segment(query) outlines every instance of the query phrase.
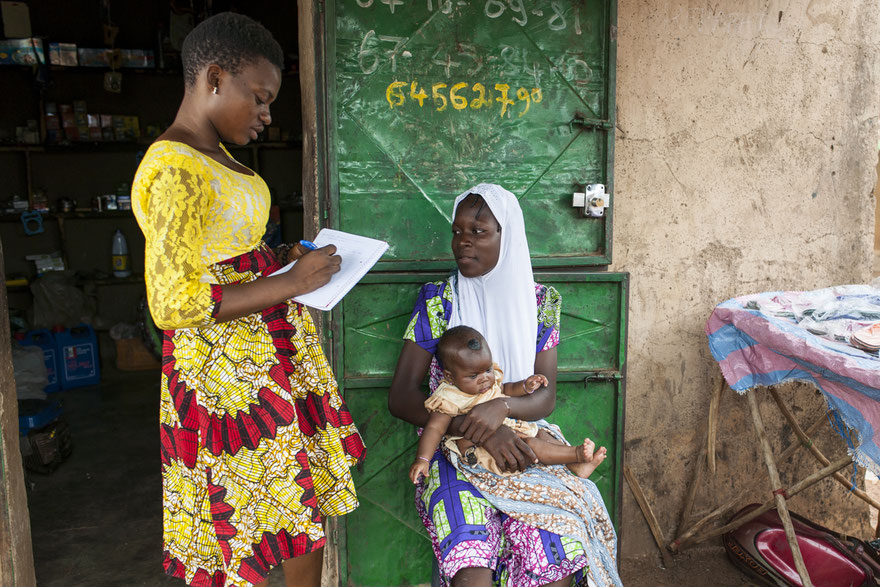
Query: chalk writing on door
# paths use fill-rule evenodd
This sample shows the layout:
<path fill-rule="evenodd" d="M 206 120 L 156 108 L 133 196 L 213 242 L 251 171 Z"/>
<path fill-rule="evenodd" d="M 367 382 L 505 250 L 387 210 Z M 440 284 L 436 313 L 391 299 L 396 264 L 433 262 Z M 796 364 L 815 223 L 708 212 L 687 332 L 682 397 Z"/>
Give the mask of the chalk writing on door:
<path fill-rule="evenodd" d="M 469 43 L 447 44 L 440 41 L 427 63 L 441 69 L 448 79 L 461 74 L 472 79 L 486 68 L 496 69 L 501 77 L 509 78 L 532 77 L 534 86 L 540 86 L 544 75 L 560 74 L 573 85 L 584 86 L 594 79 L 593 71 L 580 53 L 559 54 L 553 55 L 522 47 L 516 47 L 504 44 L 482 51 L 480 47 Z M 369 75 L 377 71 L 384 64 L 389 63 L 391 73 L 397 73 L 401 57 L 412 63 L 413 55 L 407 47 L 411 38 L 388 35 L 382 35 L 371 29 L 366 31 L 360 43 L 357 55 L 358 66 L 363 74 Z"/>
<path fill-rule="evenodd" d="M 576 5 L 567 10 L 562 0 L 552 0 L 548 2 L 529 2 L 527 7 L 525 0 L 485 0 L 482 13 L 490 19 L 507 17 L 520 26 L 527 26 L 530 18 L 546 19 L 546 25 L 550 31 L 558 32 L 566 30 L 571 25 L 576 35 L 583 35 L 583 28 L 580 15 L 580 6 Z M 425 6 L 428 13 L 432 14 L 436 11 L 452 17 L 456 16 L 457 9 L 471 8 L 471 0 L 425 0 Z M 411 5 L 417 5 L 419 1 L 391 0 L 378 0 L 379 4 L 384 5 L 391 15 L 401 12 L 396 8 Z M 355 0 L 358 6 L 364 9 L 374 8 L 375 0 Z M 479 0 L 475 0 L 474 4 L 478 5 Z"/>
<path fill-rule="evenodd" d="M 532 103 L 540 103 L 543 99 L 542 89 L 520 87 L 514 90 L 506 83 L 485 84 L 481 83 L 459 82 L 451 85 L 440 81 L 429 85 L 422 85 L 417 80 L 409 81 L 394 80 L 387 86 L 385 96 L 390 109 L 405 107 L 405 106 L 422 108 L 426 106 L 440 112 L 451 110 L 496 110 L 501 117 L 515 115 L 522 118 L 529 110 Z"/>

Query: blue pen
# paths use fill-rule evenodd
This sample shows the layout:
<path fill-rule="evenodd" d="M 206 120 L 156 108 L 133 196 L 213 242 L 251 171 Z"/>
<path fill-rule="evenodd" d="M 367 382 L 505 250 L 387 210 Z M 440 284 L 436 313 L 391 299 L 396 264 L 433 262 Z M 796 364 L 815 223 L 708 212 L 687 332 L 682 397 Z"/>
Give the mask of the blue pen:
<path fill-rule="evenodd" d="M 315 250 L 319 247 L 312 242 L 307 240 L 301 240 L 300 239 L 299 244 L 310 250 Z"/>

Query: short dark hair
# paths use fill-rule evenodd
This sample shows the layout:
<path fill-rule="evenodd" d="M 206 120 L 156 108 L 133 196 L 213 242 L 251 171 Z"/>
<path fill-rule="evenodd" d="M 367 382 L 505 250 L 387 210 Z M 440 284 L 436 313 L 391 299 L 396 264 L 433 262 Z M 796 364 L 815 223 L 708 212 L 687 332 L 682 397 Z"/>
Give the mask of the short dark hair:
<path fill-rule="evenodd" d="M 456 326 L 445 331 L 438 341 L 437 352 L 438 359 L 444 368 L 448 369 L 458 351 L 465 347 L 475 352 L 479 352 L 488 347 L 482 334 L 474 328 L 467 326 Z"/>
<path fill-rule="evenodd" d="M 237 74 L 243 65 L 255 62 L 260 58 L 264 58 L 277 67 L 283 69 L 284 55 L 281 47 L 268 30 L 256 21 L 245 15 L 223 11 L 199 23 L 184 39 L 181 55 L 184 73 L 185 84 L 188 89 L 195 84 L 198 74 L 205 66 L 215 63 L 232 74 Z"/>

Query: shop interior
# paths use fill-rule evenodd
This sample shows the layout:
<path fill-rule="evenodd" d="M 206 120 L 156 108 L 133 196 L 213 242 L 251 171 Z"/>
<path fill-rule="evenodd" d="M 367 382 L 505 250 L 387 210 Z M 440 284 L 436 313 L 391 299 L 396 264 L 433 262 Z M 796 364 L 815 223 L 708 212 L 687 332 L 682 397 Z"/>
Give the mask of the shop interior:
<path fill-rule="evenodd" d="M 131 211 L 130 185 L 139 162 L 151 142 L 171 123 L 184 91 L 179 52 L 185 33 L 207 16 L 227 10 L 244 13 L 266 25 L 286 54 L 281 91 L 272 108 L 273 122 L 258 140 L 244 147 L 227 145 L 235 158 L 261 175 L 272 191 L 273 207 L 266 242 L 294 242 L 302 237 L 302 146 L 296 2 L 200 0 L 147 0 L 139 3 L 106 0 L 30 1 L 3 3 L 4 40 L 0 56 L 0 85 L 7 105 L 0 113 L 0 231 L 14 358 L 19 396 L 20 430 L 37 581 L 41 585 L 154 585 L 180 583 L 164 576 L 161 564 L 161 485 L 158 422 L 160 333 L 152 323 L 144 299 L 144 240 Z M 36 348 L 43 350 L 45 384 L 27 368 Z"/>

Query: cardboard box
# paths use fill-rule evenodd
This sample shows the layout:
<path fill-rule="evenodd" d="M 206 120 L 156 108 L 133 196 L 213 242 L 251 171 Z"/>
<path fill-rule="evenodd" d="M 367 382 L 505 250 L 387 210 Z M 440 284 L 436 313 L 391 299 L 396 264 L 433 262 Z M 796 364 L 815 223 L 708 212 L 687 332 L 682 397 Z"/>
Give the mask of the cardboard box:
<path fill-rule="evenodd" d="M 103 139 L 102 130 L 100 126 L 100 119 L 99 115 L 93 114 L 87 114 L 88 128 L 88 132 L 89 140 L 94 141 L 100 141 Z"/>
<path fill-rule="evenodd" d="M 152 50 L 138 49 L 112 49 L 90 48 L 77 48 L 77 54 L 79 65 L 86 67 L 109 67 L 113 66 L 117 68 L 155 68 L 155 58 Z"/>
<path fill-rule="evenodd" d="M 155 60 L 153 50 L 133 49 L 121 49 L 122 63 L 122 67 L 131 68 L 155 68 Z"/>
<path fill-rule="evenodd" d="M 119 115 L 112 115 L 113 127 L 115 140 L 120 141 L 128 140 L 126 138 L 125 120 L 123 116 Z"/>
<path fill-rule="evenodd" d="M 40 274 L 49 271 L 65 271 L 64 263 L 60 252 L 55 252 L 50 254 L 43 254 L 27 255 L 24 259 L 35 262 L 37 273 Z"/>
<path fill-rule="evenodd" d="M 71 43 L 49 43 L 49 60 L 51 64 L 62 66 L 78 66 L 77 52 L 77 48 L 75 44 Z"/>
<path fill-rule="evenodd" d="M 137 338 L 116 339 L 116 350 L 117 354 L 116 361 L 118 370 L 138 370 L 159 369 L 161 365 L 160 361 L 153 356 L 147 349 L 143 342 Z"/>
<path fill-rule="evenodd" d="M 100 116 L 100 124 L 102 136 L 102 140 L 107 141 L 111 141 L 115 140 L 115 137 L 113 125 L 113 119 L 112 115 L 102 114 Z"/>
<path fill-rule="evenodd" d="M 79 140 L 79 133 L 76 122 L 75 116 L 72 105 L 68 104 L 60 104 L 58 107 L 60 114 L 61 122 L 61 126 L 63 129 L 63 138 L 64 138 L 70 141 L 75 141 Z M 62 137 L 59 133 L 59 139 Z"/>
<path fill-rule="evenodd" d="M 57 105 L 51 101 L 45 104 L 45 114 L 44 114 L 46 129 L 49 130 L 58 130 L 61 128 L 60 123 L 60 119 L 58 115 Z"/>
<path fill-rule="evenodd" d="M 110 63 L 110 49 L 78 48 L 77 51 L 78 61 L 80 66 L 89 67 L 109 67 Z"/>
<path fill-rule="evenodd" d="M 27 38 L 23 39 L 4 39 L 0 40 L 0 64 L 9 65 L 34 65 L 38 63 L 45 63 L 45 58 L 43 47 L 42 40 L 38 38 Z"/>
<path fill-rule="evenodd" d="M 128 138 L 128 140 L 137 140 L 140 136 L 139 120 L 138 116 L 125 116 L 125 121 L 126 135 Z"/>
<path fill-rule="evenodd" d="M 56 103 L 52 102 L 45 103 L 44 121 L 46 132 L 46 141 L 49 143 L 56 143 L 60 142 L 62 136 L 61 129 L 61 120 L 58 114 L 58 109 Z"/>

